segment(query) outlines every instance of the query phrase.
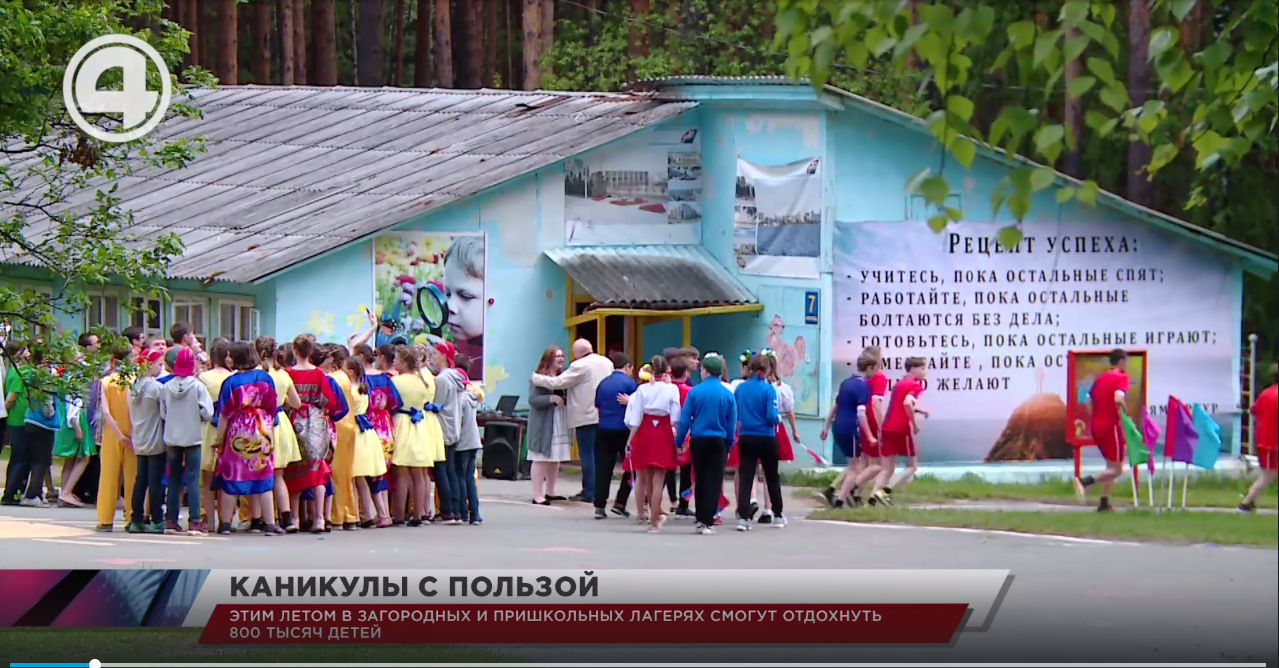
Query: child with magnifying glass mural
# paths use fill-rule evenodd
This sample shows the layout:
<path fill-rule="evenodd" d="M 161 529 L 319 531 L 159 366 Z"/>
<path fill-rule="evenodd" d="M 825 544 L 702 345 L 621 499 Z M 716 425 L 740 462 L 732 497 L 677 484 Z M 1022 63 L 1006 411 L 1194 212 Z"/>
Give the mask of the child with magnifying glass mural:
<path fill-rule="evenodd" d="M 485 236 L 481 233 L 457 233 L 398 232 L 379 235 L 374 242 L 375 292 L 377 311 L 373 316 L 378 343 L 433 345 L 441 340 L 452 343 L 457 352 L 473 360 L 471 380 L 482 381 L 485 295 Z"/>

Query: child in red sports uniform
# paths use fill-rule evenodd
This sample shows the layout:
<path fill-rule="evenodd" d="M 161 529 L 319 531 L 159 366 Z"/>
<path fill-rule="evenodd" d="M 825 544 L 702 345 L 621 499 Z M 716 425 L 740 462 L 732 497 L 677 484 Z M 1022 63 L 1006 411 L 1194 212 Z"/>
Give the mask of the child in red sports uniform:
<path fill-rule="evenodd" d="M 923 413 L 915 406 L 924 389 L 923 382 L 927 375 L 926 360 L 922 357 L 910 357 L 905 360 L 906 375 L 894 385 L 884 420 L 881 426 L 880 459 L 881 469 L 875 480 L 875 487 L 871 495 L 871 503 L 891 504 L 892 488 L 903 485 L 911 480 L 917 469 L 917 457 L 916 436 L 919 430 L 915 413 Z M 907 465 L 896 478 L 892 478 L 898 457 L 906 457 Z"/>
<path fill-rule="evenodd" d="M 1258 397 L 1251 408 L 1251 412 L 1255 419 L 1255 431 L 1253 439 L 1262 473 L 1250 488 L 1239 507 L 1241 511 L 1252 511 L 1255 507 L 1256 498 L 1270 485 L 1275 483 L 1277 476 L 1277 466 L 1279 458 L 1279 384 L 1279 365 L 1272 365 L 1270 370 L 1272 382 Z"/>
<path fill-rule="evenodd" d="M 876 345 L 864 349 L 859 356 L 859 361 L 864 358 L 875 360 L 875 367 L 873 372 L 866 380 L 869 386 L 871 402 L 867 408 L 868 432 L 875 440 L 874 444 L 863 442 L 861 446 L 861 456 L 837 476 L 830 486 L 820 494 L 829 506 L 836 507 L 837 491 L 842 490 L 845 477 L 851 473 L 860 483 L 855 483 L 852 492 L 852 502 L 855 507 L 862 504 L 861 489 L 864 483 L 874 479 L 875 473 L 866 473 L 872 468 L 879 470 L 881 445 L 879 441 L 881 434 L 880 425 L 884 418 L 886 396 L 889 384 L 887 376 L 883 372 L 882 349 Z"/>
<path fill-rule="evenodd" d="M 1100 483 L 1103 492 L 1097 509 L 1102 512 L 1112 510 L 1109 500 L 1109 494 L 1115 480 L 1123 474 L 1124 466 L 1123 461 L 1125 446 L 1120 411 L 1125 410 L 1126 393 L 1131 384 L 1127 372 L 1128 353 L 1120 349 L 1114 349 L 1109 356 L 1110 368 L 1095 379 L 1089 393 L 1091 408 L 1091 432 L 1095 443 L 1106 462 L 1106 470 L 1095 476 L 1085 476 L 1074 480 L 1076 491 L 1082 500 L 1088 487 Z"/>

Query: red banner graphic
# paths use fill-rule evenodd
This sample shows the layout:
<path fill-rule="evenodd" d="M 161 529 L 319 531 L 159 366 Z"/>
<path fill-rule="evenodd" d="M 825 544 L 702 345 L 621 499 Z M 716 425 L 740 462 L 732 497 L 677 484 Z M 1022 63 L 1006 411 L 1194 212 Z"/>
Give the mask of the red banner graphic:
<path fill-rule="evenodd" d="M 952 640 L 968 608 L 967 604 L 756 604 L 649 605 L 607 604 L 551 605 L 325 605 L 217 604 L 199 641 L 204 644 L 253 644 L 412 643 L 491 644 L 635 643 L 803 643 L 944 644 Z"/>

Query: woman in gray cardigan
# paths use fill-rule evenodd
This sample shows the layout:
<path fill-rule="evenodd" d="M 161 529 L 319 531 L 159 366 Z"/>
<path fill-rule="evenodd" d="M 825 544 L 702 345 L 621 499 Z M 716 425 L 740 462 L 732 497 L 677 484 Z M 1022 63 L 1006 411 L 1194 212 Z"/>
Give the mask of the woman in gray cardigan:
<path fill-rule="evenodd" d="M 554 492 L 560 464 L 571 459 L 571 441 L 566 420 L 564 396 L 559 393 L 530 384 L 529 395 L 530 414 L 528 420 L 528 456 L 531 463 L 531 477 L 533 488 L 533 503 L 539 505 L 550 505 L 551 501 L 565 500 L 563 496 L 556 496 Z M 546 349 L 541 357 L 536 373 L 543 375 L 558 375 L 564 368 L 564 353 L 560 348 L 552 346 Z"/>

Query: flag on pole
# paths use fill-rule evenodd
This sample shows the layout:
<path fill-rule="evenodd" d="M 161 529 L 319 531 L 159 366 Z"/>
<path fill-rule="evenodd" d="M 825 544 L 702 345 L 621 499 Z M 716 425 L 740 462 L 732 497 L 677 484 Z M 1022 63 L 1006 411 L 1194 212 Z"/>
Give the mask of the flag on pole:
<path fill-rule="evenodd" d="M 1193 409 L 1193 421 L 1195 429 L 1199 437 L 1195 446 L 1191 463 L 1196 466 L 1210 470 L 1214 469 L 1220 452 L 1222 443 L 1220 427 L 1200 405 L 1196 404 Z"/>
<path fill-rule="evenodd" d="M 1143 441 L 1148 453 L 1147 462 L 1147 469 L 1149 474 L 1153 475 L 1155 468 L 1155 458 L 1153 454 L 1156 450 L 1161 431 L 1159 427 L 1153 420 L 1147 412 L 1143 412 L 1143 420 L 1142 427 Z"/>
<path fill-rule="evenodd" d="M 1168 401 L 1167 420 L 1165 431 L 1165 447 L 1164 454 L 1177 463 L 1189 463 L 1193 461 L 1195 448 L 1199 438 L 1199 434 L 1189 411 L 1187 407 L 1174 397 L 1170 396 Z"/>
<path fill-rule="evenodd" d="M 820 455 L 800 442 L 800 447 L 804 449 L 814 461 L 817 466 L 825 468 L 830 466 L 831 464 Z"/>
<path fill-rule="evenodd" d="M 1150 452 L 1145 443 L 1143 435 L 1126 411 L 1120 411 L 1123 433 L 1130 466 L 1135 467 L 1150 461 Z"/>

